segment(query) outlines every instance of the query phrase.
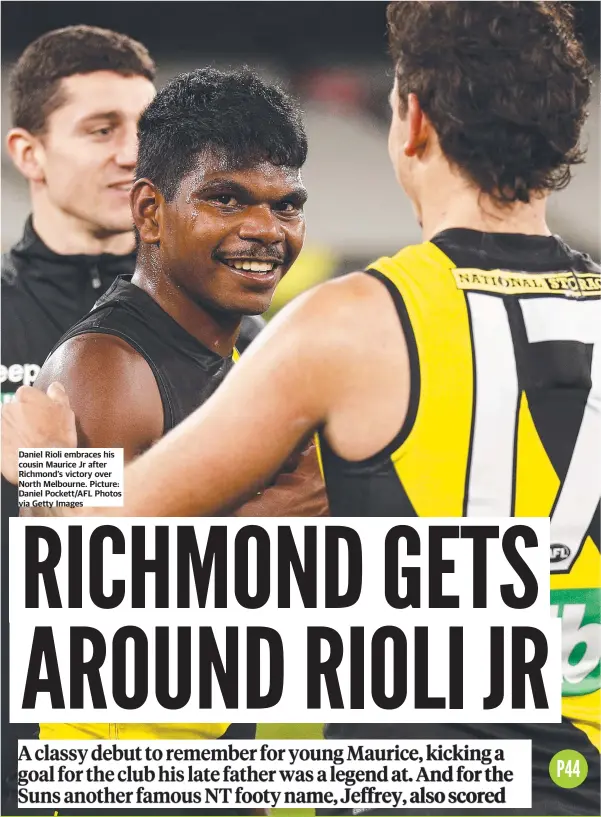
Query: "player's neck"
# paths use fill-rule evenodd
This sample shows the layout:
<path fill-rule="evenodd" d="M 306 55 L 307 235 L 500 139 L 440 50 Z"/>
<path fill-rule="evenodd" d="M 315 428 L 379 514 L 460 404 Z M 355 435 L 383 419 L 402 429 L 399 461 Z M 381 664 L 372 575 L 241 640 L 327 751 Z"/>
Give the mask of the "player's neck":
<path fill-rule="evenodd" d="M 104 253 L 108 253 L 116 255 L 124 255 L 134 251 L 135 241 L 133 231 L 114 233 L 103 233 L 93 230 L 91 225 L 54 207 L 46 202 L 33 202 L 33 226 L 36 233 L 46 246 L 56 253 L 63 255 L 98 255 Z"/>
<path fill-rule="evenodd" d="M 139 261 L 132 282 L 150 295 L 159 305 L 166 312 L 184 329 L 207 348 L 224 358 L 231 355 L 240 330 L 241 315 L 209 310 L 201 304 L 192 300 L 181 288 L 176 286 L 163 275 L 150 271 Z"/>
<path fill-rule="evenodd" d="M 529 203 L 518 202 L 506 205 L 502 205 L 489 196 L 483 194 L 456 174 L 451 172 L 446 179 L 438 177 L 437 184 L 429 184 L 420 202 L 420 219 L 424 240 L 428 240 L 443 230 L 454 228 L 467 228 L 484 232 L 503 233 L 516 233 L 532 235 L 551 235 L 546 220 L 546 197 L 532 196 Z"/>

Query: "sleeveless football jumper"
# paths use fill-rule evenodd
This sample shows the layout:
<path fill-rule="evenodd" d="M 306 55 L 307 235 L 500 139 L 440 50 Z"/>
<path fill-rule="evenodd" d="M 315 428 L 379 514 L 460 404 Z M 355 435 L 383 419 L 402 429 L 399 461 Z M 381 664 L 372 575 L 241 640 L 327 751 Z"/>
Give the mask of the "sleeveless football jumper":
<path fill-rule="evenodd" d="M 598 787 L 601 660 L 599 652 L 601 559 L 599 550 L 601 473 L 599 442 L 601 435 L 601 349 L 597 341 L 601 332 L 601 270 L 588 256 L 571 250 L 557 237 L 483 233 L 462 228 L 444 231 L 429 242 L 405 248 L 393 257 L 378 258 L 365 272 L 386 286 L 395 305 L 408 343 L 411 385 L 408 413 L 395 438 L 382 451 L 358 463 L 336 456 L 321 433 L 318 439 L 332 516 L 449 517 L 551 517 L 550 596 L 552 613 L 562 619 L 563 660 L 562 723 L 545 725 L 475 724 L 328 724 L 327 737 L 352 738 L 531 738 L 533 742 L 533 772 L 548 779 L 552 797 L 560 793 L 548 778 L 548 762 L 557 750 L 576 748 L 588 757 L 592 785 L 569 790 L 576 814 L 588 814 L 584 793 Z"/>

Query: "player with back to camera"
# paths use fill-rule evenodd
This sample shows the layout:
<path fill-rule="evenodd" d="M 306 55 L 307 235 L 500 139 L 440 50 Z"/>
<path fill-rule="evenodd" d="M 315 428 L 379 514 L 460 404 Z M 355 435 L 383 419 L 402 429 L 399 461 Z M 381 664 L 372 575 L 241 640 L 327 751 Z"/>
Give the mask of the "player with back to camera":
<path fill-rule="evenodd" d="M 551 602 L 563 621 L 563 718 L 560 724 L 338 724 L 325 729 L 328 737 L 414 739 L 526 738 L 532 740 L 533 777 L 532 808 L 518 813 L 599 815 L 599 647 L 594 641 L 574 650 L 599 623 L 599 517 L 600 467 L 597 448 L 601 397 L 601 356 L 597 343 L 601 269 L 550 231 L 546 219 L 547 196 L 569 183 L 571 166 L 583 160 L 579 139 L 590 95 L 590 73 L 566 5 L 542 2 L 394 2 L 388 8 L 390 43 L 395 65 L 389 150 L 396 176 L 413 203 L 424 241 L 373 263 L 368 269 L 328 283 L 297 299 L 274 320 L 214 397 L 125 471 L 126 508 L 110 509 L 116 515 L 210 515 L 264 480 L 310 430 L 318 428 L 331 513 L 336 516 L 552 516 Z M 55 386 L 49 396 L 25 388 L 4 419 L 5 471 L 15 481 L 17 444 L 76 443 L 67 397 Z M 561 749 L 576 749 L 588 758 L 587 780 L 575 789 L 559 789 L 549 778 L 549 760 Z M 234 407 L 244 401 L 253 408 L 241 424 Z M 246 450 L 245 468 L 239 468 L 238 451 Z M 72 515 L 71 511 L 52 509 L 41 514 Z M 456 813 L 426 808 L 416 814 Z"/>

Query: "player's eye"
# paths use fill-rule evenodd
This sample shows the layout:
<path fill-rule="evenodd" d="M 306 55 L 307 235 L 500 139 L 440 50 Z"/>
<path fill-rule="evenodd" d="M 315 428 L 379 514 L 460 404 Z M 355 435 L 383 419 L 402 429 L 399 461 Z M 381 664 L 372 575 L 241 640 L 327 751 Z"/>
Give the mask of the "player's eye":
<path fill-rule="evenodd" d="M 112 127 L 107 125 L 100 128 L 94 129 L 91 133 L 95 136 L 107 136 L 111 134 L 113 129 Z"/>
<path fill-rule="evenodd" d="M 293 201 L 287 200 L 279 202 L 276 208 L 278 211 L 287 214 L 295 214 L 299 212 L 302 208 L 299 204 Z"/>
<path fill-rule="evenodd" d="M 224 194 L 220 195 L 212 196 L 211 201 L 215 202 L 224 206 L 235 206 L 238 204 L 238 200 L 234 196 L 230 194 Z"/>

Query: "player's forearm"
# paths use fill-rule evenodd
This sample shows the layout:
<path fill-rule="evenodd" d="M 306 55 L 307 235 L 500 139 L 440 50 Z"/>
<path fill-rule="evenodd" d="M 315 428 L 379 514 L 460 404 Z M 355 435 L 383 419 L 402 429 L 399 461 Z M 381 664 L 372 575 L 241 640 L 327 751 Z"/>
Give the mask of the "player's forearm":
<path fill-rule="evenodd" d="M 319 467 L 315 444 L 313 443 L 294 455 L 292 463 L 287 463 L 284 469 L 279 472 L 273 482 L 265 489 L 251 497 L 242 505 L 232 510 L 231 515 L 238 517 L 282 517 L 291 516 L 314 517 L 329 516 L 329 510 L 325 487 Z"/>
<path fill-rule="evenodd" d="M 306 434 L 308 421 L 279 423 L 277 401 L 270 405 L 267 395 L 256 402 L 257 413 L 248 418 L 243 410 L 235 409 L 245 403 L 235 398 L 229 399 L 225 383 L 218 393 L 199 410 L 167 435 L 152 448 L 125 468 L 124 479 L 124 507 L 102 508 L 35 508 L 35 516 L 133 516 L 206 516 L 215 514 L 245 499 L 253 488 L 260 488 L 277 470 Z M 272 428 L 282 427 L 280 434 L 274 434 Z"/>
<path fill-rule="evenodd" d="M 301 393 L 293 384 L 294 374 L 289 371 L 277 377 L 283 366 L 255 365 L 249 360 L 238 365 L 208 402 L 125 469 L 125 514 L 136 516 L 211 516 L 244 500 L 252 490 L 258 490 L 275 474 L 290 454 L 319 422 L 318 417 L 308 409 Z M 255 395 L 252 405 L 248 405 L 248 394 Z"/>
<path fill-rule="evenodd" d="M 195 416 L 169 434 L 152 449 L 125 469 L 125 497 L 124 514 L 130 516 L 204 516 L 216 514 L 246 498 L 249 492 L 260 488 L 272 475 L 288 452 L 285 446 L 278 446 L 278 453 L 270 455 L 258 445 L 257 436 L 251 431 L 242 431 L 222 417 L 213 428 L 213 417 L 219 413 L 215 410 L 212 417 Z"/>

